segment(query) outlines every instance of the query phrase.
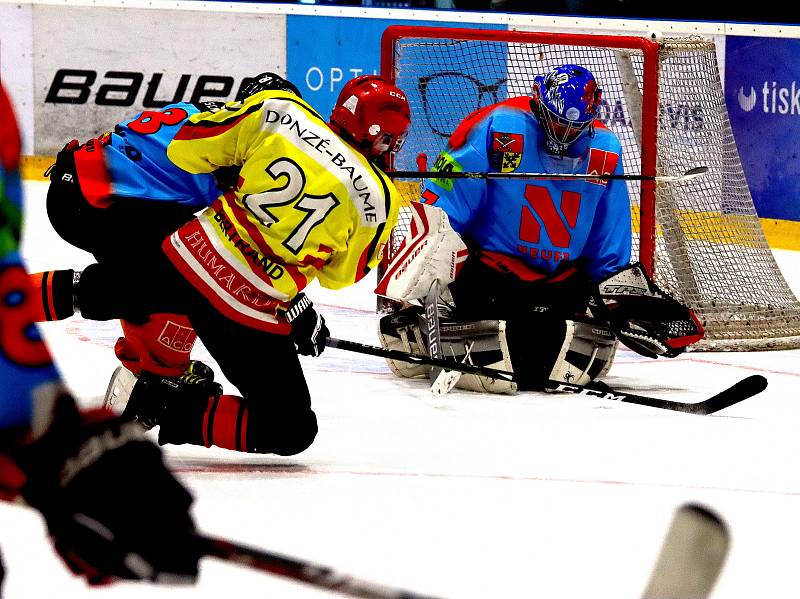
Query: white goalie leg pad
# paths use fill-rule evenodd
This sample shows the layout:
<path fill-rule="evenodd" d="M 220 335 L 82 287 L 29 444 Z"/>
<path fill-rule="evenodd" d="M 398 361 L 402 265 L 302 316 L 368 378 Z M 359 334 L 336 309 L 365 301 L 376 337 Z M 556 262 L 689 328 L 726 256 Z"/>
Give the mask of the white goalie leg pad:
<path fill-rule="evenodd" d="M 408 231 L 397 249 L 375 291 L 376 294 L 397 300 L 406 301 L 423 298 L 437 281 L 439 289 L 443 289 L 454 280 L 461 266 L 468 256 L 467 247 L 451 226 L 447 214 L 437 207 L 414 202 L 405 208 L 411 217 Z"/>
<path fill-rule="evenodd" d="M 380 319 L 378 333 L 381 346 L 386 349 L 395 350 L 420 355 L 427 355 L 427 347 L 418 322 L 419 308 L 412 307 L 387 315 Z M 430 366 L 387 359 L 387 363 L 392 372 L 397 376 L 406 378 L 427 377 L 431 371 Z"/>
<path fill-rule="evenodd" d="M 596 379 L 605 375 L 612 365 L 618 344 L 614 334 L 607 326 L 597 323 L 566 320 L 566 335 L 549 377 L 552 380 L 581 385 L 585 385 Z"/>
<path fill-rule="evenodd" d="M 467 322 L 442 322 L 440 336 L 444 358 L 508 372 L 513 372 L 506 336 L 506 322 L 501 320 L 486 320 Z M 481 393 L 504 394 L 515 394 L 518 386 L 515 382 L 478 375 L 462 373 L 456 384 L 457 388 Z"/>

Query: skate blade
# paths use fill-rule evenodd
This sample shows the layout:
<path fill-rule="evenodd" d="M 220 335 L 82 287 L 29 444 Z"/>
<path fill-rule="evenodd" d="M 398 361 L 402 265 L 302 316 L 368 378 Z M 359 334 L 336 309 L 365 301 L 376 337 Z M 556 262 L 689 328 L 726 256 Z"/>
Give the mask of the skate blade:
<path fill-rule="evenodd" d="M 122 415 L 128 403 L 132 391 L 137 381 L 136 375 L 123 366 L 119 366 L 115 370 L 110 379 L 103 402 L 103 407 L 111 411 L 118 416 Z"/>

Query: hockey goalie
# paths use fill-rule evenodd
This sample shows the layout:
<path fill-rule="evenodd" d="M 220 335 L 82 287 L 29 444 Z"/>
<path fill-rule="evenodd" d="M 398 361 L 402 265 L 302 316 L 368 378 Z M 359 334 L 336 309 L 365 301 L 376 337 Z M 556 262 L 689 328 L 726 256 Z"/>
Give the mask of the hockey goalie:
<path fill-rule="evenodd" d="M 463 374 L 457 384 L 460 388 L 500 393 L 540 389 L 547 380 L 587 385 L 609 372 L 619 342 L 647 357 L 675 357 L 703 336 L 703 329 L 693 311 L 658 288 L 639 263 L 631 263 L 631 220 L 629 194 L 623 179 L 569 180 L 477 178 L 448 178 L 446 172 L 533 172 L 620 175 L 624 174 L 618 137 L 594 119 L 602 93 L 590 71 L 578 65 L 564 65 L 536 78 L 531 96 L 516 97 L 472 113 L 457 127 L 433 168 L 444 176 L 426 181 L 419 201 L 406 208 L 408 227 L 392 255 L 375 293 L 402 302 L 403 308 L 380 319 L 379 336 L 384 347 L 418 354 L 437 350 L 442 358 L 514 372 L 514 382 Z M 399 377 L 429 376 L 427 367 L 392 361 L 389 366 Z M 435 320 L 439 320 L 438 347 L 427 347 Z"/>

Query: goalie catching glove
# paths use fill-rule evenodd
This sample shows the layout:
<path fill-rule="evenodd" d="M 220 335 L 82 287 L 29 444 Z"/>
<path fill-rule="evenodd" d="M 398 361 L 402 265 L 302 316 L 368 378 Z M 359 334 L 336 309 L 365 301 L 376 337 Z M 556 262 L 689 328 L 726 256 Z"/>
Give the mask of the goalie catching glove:
<path fill-rule="evenodd" d="M 144 438 L 139 424 L 110 416 L 104 409 L 80 414 L 70 396 L 62 395 L 56 401 L 50 426 L 43 435 L 14 454 L 15 462 L 26 478 L 19 492 L 27 503 L 41 512 L 57 552 L 73 572 L 95 585 L 122 579 L 191 584 L 197 578 L 199 553 L 194 542 L 195 527 L 189 511 L 192 501 L 191 495 L 170 473 L 163 463 L 160 449 Z"/>
<path fill-rule="evenodd" d="M 607 319 L 618 339 L 630 349 L 642 355 L 653 358 L 661 356 L 674 357 L 685 351 L 687 347 L 703 338 L 704 334 L 703 327 L 692 310 L 660 289 L 649 277 L 640 263 L 634 263 L 599 284 L 599 297 L 593 299 L 592 311 L 596 318 Z"/>

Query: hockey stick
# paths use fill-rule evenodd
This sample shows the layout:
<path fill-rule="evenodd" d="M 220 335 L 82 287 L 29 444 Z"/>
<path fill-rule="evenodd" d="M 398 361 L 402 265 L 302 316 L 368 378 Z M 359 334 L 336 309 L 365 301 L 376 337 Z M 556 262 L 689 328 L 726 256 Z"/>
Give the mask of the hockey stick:
<path fill-rule="evenodd" d="M 709 415 L 740 402 L 761 392 L 767 387 L 768 382 L 766 378 L 760 375 L 751 375 L 707 399 L 696 403 L 679 402 L 613 390 L 605 385 L 593 387 L 555 381 L 546 381 L 543 385 L 544 391 L 566 392 L 582 395 L 699 415 Z M 328 338 L 325 345 L 343 350 L 417 364 L 436 366 L 447 369 L 501 380 L 514 381 L 514 374 L 510 372 L 448 360 L 439 359 L 334 338 Z"/>
<path fill-rule="evenodd" d="M 320 588 L 363 599 L 436 599 L 430 596 L 421 595 L 408 591 L 371 582 L 339 572 L 329 567 L 220 539 L 206 536 L 198 535 L 196 539 L 199 547 L 204 555 L 296 580 Z"/>
<path fill-rule="evenodd" d="M 688 170 L 681 175 L 667 176 L 596 174 L 544 173 L 491 172 L 453 171 L 397 171 L 386 173 L 392 179 L 404 178 L 457 179 L 528 179 L 551 180 L 579 180 L 606 181 L 613 180 L 670 182 L 687 181 L 703 175 L 709 170 L 707 166 L 699 166 Z"/>
<path fill-rule="evenodd" d="M 707 508 L 694 504 L 685 504 L 676 511 L 666 536 L 642 599 L 704 599 L 708 597 L 723 567 L 729 548 L 729 538 L 728 527 L 717 515 Z"/>

